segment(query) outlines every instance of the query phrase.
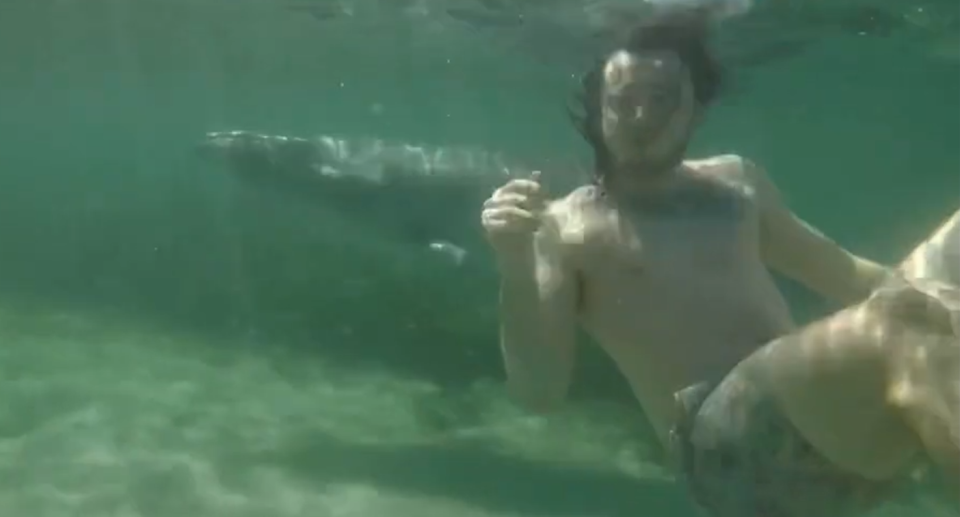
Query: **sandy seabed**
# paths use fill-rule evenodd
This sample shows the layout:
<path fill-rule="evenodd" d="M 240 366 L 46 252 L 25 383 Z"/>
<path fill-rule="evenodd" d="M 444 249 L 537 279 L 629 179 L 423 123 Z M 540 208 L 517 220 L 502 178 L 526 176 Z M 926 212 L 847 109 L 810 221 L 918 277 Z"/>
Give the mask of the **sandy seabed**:
<path fill-rule="evenodd" d="M 349 371 L 324 362 L 322 353 L 283 353 L 268 343 L 238 345 L 136 323 L 120 316 L 0 305 L 0 515 L 23 517 L 692 517 L 699 515 L 669 476 L 651 462 L 635 423 L 621 406 L 577 406 L 551 418 L 530 417 L 508 403 L 498 383 L 479 384 L 465 393 L 450 394 L 431 384 L 383 371 Z M 931 506 L 920 509 L 887 508 L 875 517 L 929 517 L 955 515 Z"/>
<path fill-rule="evenodd" d="M 478 385 L 471 393 L 451 395 L 430 384 L 380 371 L 349 371 L 324 363 L 321 353 L 281 357 L 266 343 L 238 346 L 133 323 L 119 316 L 0 305 L 0 515 L 23 517 L 222 517 L 503 517 L 512 516 L 627 517 L 654 511 L 661 517 L 692 515 L 683 494 L 655 467 L 642 461 L 645 453 L 617 408 L 578 408 L 549 419 L 527 416 L 506 402 L 499 385 Z"/>

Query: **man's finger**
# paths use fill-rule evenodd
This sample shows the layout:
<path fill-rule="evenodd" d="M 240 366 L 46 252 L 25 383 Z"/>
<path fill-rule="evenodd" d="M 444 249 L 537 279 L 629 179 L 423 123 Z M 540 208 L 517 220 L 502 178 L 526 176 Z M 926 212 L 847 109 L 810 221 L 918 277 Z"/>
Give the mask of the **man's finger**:
<path fill-rule="evenodd" d="M 536 216 L 532 212 L 516 206 L 508 205 L 489 209 L 484 212 L 483 216 L 485 220 L 503 220 L 507 221 L 528 220 L 536 220 Z"/>
<path fill-rule="evenodd" d="M 516 193 L 530 195 L 536 195 L 540 189 L 539 183 L 530 180 L 516 179 L 511 181 L 496 191 L 494 198 L 501 194 L 512 193 Z"/>
<path fill-rule="evenodd" d="M 488 233 L 509 234 L 520 234 L 536 232 L 539 226 L 536 221 L 532 220 L 512 221 L 498 219 L 490 221 L 484 221 L 483 226 Z"/>
<path fill-rule="evenodd" d="M 515 206 L 527 209 L 536 208 L 530 205 L 537 205 L 536 201 L 529 196 L 518 193 L 507 192 L 488 199 L 484 203 L 483 207 L 486 209 L 507 206 Z"/>

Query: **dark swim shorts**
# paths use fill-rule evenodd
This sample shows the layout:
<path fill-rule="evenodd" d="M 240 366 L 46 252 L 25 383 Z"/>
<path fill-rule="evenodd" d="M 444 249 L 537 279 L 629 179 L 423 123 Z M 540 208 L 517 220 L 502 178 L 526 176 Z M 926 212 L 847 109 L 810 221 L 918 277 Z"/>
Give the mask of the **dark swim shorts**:
<path fill-rule="evenodd" d="M 875 482 L 840 471 L 819 454 L 778 411 L 773 402 L 751 389 L 741 379 L 731 376 L 720 383 L 695 385 L 678 393 L 679 416 L 671 435 L 671 444 L 680 475 L 698 504 L 712 517 L 860 517 L 892 495 L 896 488 L 893 482 Z"/>

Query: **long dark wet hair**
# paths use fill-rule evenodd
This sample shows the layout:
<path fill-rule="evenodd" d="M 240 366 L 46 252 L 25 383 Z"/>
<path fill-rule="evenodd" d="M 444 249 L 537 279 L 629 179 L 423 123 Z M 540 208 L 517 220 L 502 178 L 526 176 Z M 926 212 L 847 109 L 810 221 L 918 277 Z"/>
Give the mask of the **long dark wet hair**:
<path fill-rule="evenodd" d="M 701 108 L 710 105 L 719 95 L 724 71 L 709 49 L 710 12 L 704 8 L 673 8 L 651 16 L 628 31 L 624 43 L 617 48 L 634 54 L 652 51 L 673 51 L 689 71 L 695 100 Z M 594 63 L 581 80 L 580 90 L 574 97 L 574 105 L 568 109 L 571 120 L 577 130 L 592 148 L 594 157 L 593 174 L 595 183 L 601 184 L 605 176 L 614 168 L 613 157 L 606 145 L 602 132 L 602 118 L 601 95 L 604 69 L 608 54 Z"/>

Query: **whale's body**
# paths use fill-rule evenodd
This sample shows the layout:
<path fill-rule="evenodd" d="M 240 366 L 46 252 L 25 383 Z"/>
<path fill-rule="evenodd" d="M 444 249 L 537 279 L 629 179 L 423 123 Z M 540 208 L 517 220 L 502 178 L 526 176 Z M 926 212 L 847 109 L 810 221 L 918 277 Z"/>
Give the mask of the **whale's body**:
<path fill-rule="evenodd" d="M 528 175 L 530 171 L 498 154 L 474 147 L 434 147 L 370 139 L 348 139 L 326 136 L 307 138 L 272 135 L 248 131 L 209 132 L 198 147 L 201 155 L 217 164 L 244 185 L 263 191 L 272 191 L 286 199 L 295 199 L 331 210 L 369 229 L 372 235 L 404 242 L 449 255 L 459 262 L 482 243 L 479 216 L 483 201 L 496 188 L 513 177 Z M 584 180 L 574 173 L 562 178 L 554 174 L 550 178 L 558 192 Z"/>

